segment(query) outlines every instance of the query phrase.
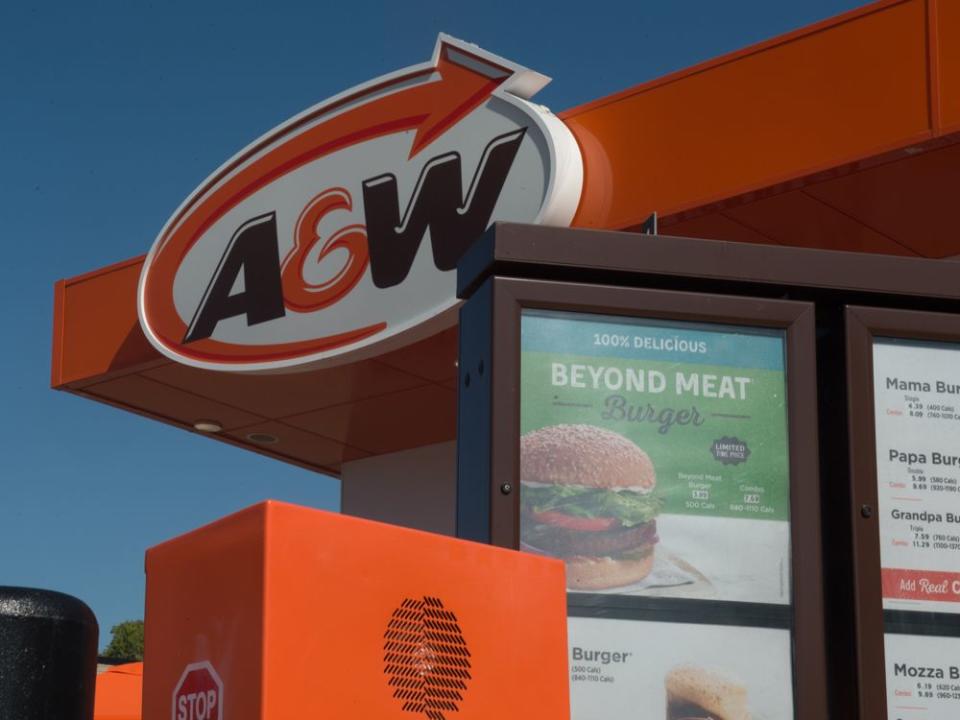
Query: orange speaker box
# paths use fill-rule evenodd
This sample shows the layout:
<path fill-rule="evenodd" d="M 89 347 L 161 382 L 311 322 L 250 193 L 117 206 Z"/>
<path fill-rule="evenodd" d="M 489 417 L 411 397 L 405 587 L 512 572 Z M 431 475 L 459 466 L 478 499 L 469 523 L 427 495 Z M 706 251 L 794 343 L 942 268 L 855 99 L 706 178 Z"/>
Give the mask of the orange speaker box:
<path fill-rule="evenodd" d="M 264 502 L 148 550 L 147 557 L 146 650 L 143 697 L 143 720 L 274 720 L 307 718 L 425 720 L 490 720 L 502 718 L 565 720 L 569 717 L 565 591 L 562 562 L 550 559 L 277 502 Z"/>

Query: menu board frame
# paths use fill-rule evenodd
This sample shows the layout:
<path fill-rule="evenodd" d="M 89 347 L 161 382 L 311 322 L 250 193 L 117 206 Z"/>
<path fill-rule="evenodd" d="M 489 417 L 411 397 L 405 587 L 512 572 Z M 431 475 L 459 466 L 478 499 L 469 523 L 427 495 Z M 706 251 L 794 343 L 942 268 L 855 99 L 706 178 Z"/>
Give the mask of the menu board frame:
<path fill-rule="evenodd" d="M 873 351 L 875 340 L 885 338 L 937 342 L 960 343 L 960 315 L 932 312 L 848 305 L 845 310 L 849 433 L 851 510 L 850 525 L 852 529 L 856 649 L 856 658 L 859 674 L 859 699 L 862 717 L 887 718 L 886 692 L 877 690 L 886 686 L 885 645 L 884 640 L 885 622 L 881 578 L 881 554 L 877 478 Z M 911 623 L 907 614 L 887 612 L 904 633 L 927 634 L 930 628 L 916 627 L 910 630 Z M 855 422 L 855 418 L 865 418 L 864 422 Z"/>
<path fill-rule="evenodd" d="M 459 413 L 458 488 L 458 536 L 518 549 L 520 534 L 519 450 L 520 428 L 520 326 L 523 310 L 532 309 L 674 321 L 779 329 L 785 333 L 790 499 L 791 574 L 796 717 L 805 720 L 827 717 L 826 651 L 822 567 L 814 304 L 766 298 L 493 276 L 484 280 L 461 311 L 460 403 L 470 409 Z"/>

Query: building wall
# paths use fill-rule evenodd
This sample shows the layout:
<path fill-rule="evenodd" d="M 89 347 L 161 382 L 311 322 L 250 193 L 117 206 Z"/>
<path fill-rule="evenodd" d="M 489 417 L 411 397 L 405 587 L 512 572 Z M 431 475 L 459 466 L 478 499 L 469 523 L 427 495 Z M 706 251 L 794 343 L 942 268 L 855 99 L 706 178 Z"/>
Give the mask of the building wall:
<path fill-rule="evenodd" d="M 343 463 L 342 470 L 341 511 L 347 514 L 448 535 L 455 535 L 456 499 L 456 442 L 449 442 Z"/>

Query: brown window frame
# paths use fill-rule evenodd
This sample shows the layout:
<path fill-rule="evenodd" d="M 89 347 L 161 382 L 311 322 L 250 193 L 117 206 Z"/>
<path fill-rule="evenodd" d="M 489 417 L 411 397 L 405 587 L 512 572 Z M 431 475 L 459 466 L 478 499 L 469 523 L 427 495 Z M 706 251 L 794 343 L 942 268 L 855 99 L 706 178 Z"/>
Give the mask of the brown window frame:
<path fill-rule="evenodd" d="M 776 329 L 785 331 L 789 463 L 790 473 L 791 571 L 794 704 L 798 720 L 827 719 L 827 675 L 821 534 L 814 304 L 807 302 L 769 298 L 488 276 L 461 312 L 459 471 L 461 482 L 476 483 L 485 477 L 489 490 L 476 509 L 482 525 L 484 512 L 488 526 L 477 531 L 477 521 L 459 524 L 472 526 L 477 539 L 513 549 L 519 548 L 520 328 L 522 312 L 527 309 L 548 310 Z"/>
<path fill-rule="evenodd" d="M 945 313 L 848 305 L 845 309 L 849 434 L 851 512 L 853 550 L 856 654 L 859 678 L 859 700 L 862 718 L 887 718 L 884 619 L 882 598 L 876 452 L 873 349 L 876 338 L 891 338 L 923 341 L 960 343 L 960 316 Z"/>

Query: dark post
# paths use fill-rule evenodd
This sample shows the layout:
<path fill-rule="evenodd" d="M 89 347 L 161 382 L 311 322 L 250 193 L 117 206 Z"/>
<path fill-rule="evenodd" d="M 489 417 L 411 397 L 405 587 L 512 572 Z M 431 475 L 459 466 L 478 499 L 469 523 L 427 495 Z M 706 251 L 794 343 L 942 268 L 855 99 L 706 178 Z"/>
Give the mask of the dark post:
<path fill-rule="evenodd" d="M 57 592 L 24 588 L 0 586 L 0 717 L 21 720 L 92 720 L 95 688 L 98 627 L 94 614 L 86 604 L 74 597 Z"/>

